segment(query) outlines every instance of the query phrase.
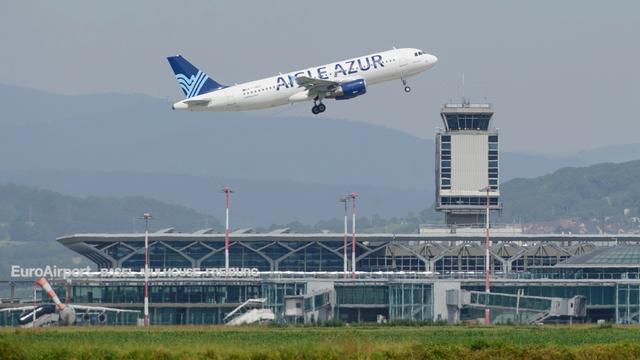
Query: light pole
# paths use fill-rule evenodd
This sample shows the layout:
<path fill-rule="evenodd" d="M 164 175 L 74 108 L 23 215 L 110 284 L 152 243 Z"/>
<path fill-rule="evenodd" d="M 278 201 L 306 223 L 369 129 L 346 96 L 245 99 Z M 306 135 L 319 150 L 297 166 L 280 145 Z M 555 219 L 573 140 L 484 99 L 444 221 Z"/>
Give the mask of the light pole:
<path fill-rule="evenodd" d="M 352 278 L 355 279 L 356 277 L 356 198 L 358 197 L 358 193 L 353 192 L 349 195 L 352 201 Z"/>
<path fill-rule="evenodd" d="M 226 185 L 222 190 L 225 194 L 226 204 L 225 237 L 225 276 L 228 276 L 229 272 L 229 202 L 230 194 L 234 192 L 228 187 Z"/>
<path fill-rule="evenodd" d="M 145 260 L 144 269 L 144 325 L 145 327 L 149 326 L 149 261 L 148 238 L 148 233 L 149 229 L 148 224 L 151 217 L 151 213 L 144 213 L 143 218 L 145 222 L 144 245 L 144 256 Z"/>
<path fill-rule="evenodd" d="M 348 215 L 347 204 L 350 198 L 348 195 L 340 197 L 339 201 L 344 203 L 344 245 L 343 268 L 343 278 L 346 279 L 348 271 L 348 259 L 347 255 L 348 239 L 347 241 L 348 235 Z"/>
<path fill-rule="evenodd" d="M 490 288 L 490 273 L 491 269 L 490 262 L 490 249 L 491 245 L 490 236 L 490 194 L 491 188 L 489 185 L 479 190 L 486 192 L 486 204 L 485 227 L 486 231 L 485 248 L 485 286 L 486 300 L 487 304 L 489 300 Z M 490 309 L 487 305 L 485 308 L 485 324 L 488 325 L 491 323 Z"/>

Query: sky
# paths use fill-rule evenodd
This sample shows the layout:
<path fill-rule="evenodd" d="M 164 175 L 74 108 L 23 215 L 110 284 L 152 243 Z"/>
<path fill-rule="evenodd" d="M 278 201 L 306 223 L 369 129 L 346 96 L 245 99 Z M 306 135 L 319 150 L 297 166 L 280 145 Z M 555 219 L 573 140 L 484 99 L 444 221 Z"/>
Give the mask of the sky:
<path fill-rule="evenodd" d="M 410 80 L 412 94 L 405 94 L 399 81 L 373 86 L 363 97 L 341 102 L 327 102 L 328 110 L 320 116 L 365 122 L 396 129 L 428 139 L 441 124 L 439 112 L 443 103 L 459 100 L 463 93 L 475 102 L 491 102 L 495 111 L 495 123 L 500 129 L 502 150 L 541 153 L 566 153 L 618 144 L 640 142 L 640 118 L 633 109 L 640 101 L 640 1 L 258 1 L 7 1 L 0 13 L 0 42 L 2 46 L 1 83 L 65 94 L 120 93 L 140 93 L 166 99 L 168 104 L 183 97 L 165 58 L 179 52 L 219 82 L 228 85 L 398 47 L 414 47 L 437 56 L 440 62 L 432 69 Z M 252 113 L 252 116 L 277 115 L 311 115 L 309 103 Z"/>

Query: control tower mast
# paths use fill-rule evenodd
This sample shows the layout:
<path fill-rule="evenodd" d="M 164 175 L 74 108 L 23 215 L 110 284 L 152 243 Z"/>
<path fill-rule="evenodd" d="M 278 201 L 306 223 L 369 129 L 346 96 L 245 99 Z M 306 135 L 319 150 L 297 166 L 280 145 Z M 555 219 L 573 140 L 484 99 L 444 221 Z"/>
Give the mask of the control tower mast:
<path fill-rule="evenodd" d="M 436 149 L 436 187 L 436 210 L 445 213 L 446 224 L 453 227 L 482 227 L 485 221 L 487 192 L 485 188 L 490 187 L 489 195 L 489 208 L 493 211 L 500 209 L 499 195 L 498 132 L 492 125 L 493 110 L 489 104 L 474 104 L 465 99 L 460 103 L 450 103 L 443 106 L 441 113 L 444 128 L 439 130 L 435 135 Z"/>

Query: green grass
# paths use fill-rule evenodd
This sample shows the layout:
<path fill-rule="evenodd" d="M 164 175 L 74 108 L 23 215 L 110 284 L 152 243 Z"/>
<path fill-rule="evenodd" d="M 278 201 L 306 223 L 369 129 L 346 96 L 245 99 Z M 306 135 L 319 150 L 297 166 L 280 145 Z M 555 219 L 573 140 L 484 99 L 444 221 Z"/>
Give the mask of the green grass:
<path fill-rule="evenodd" d="M 600 328 L 593 326 L 556 327 L 552 326 L 521 327 L 509 326 L 484 327 L 476 326 L 433 326 L 411 327 L 367 326 L 339 327 L 241 327 L 233 328 L 217 327 L 153 327 L 149 330 L 129 327 L 22 329 L 0 329 L 0 359 L 215 359 L 460 359 L 640 359 L 640 327 L 622 327 Z"/>

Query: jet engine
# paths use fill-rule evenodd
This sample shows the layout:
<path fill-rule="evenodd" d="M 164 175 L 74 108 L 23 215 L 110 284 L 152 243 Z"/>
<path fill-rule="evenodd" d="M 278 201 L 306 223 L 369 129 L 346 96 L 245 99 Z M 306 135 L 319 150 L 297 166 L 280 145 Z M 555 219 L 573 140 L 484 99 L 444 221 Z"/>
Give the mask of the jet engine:
<path fill-rule="evenodd" d="M 65 306 L 64 308 L 59 310 L 60 322 L 63 326 L 67 326 L 75 324 L 76 318 L 76 313 L 74 309 L 70 306 Z"/>
<path fill-rule="evenodd" d="M 342 83 L 334 92 L 333 97 L 337 100 L 344 100 L 353 98 L 362 95 L 366 93 L 366 85 L 364 79 L 360 79 Z"/>

